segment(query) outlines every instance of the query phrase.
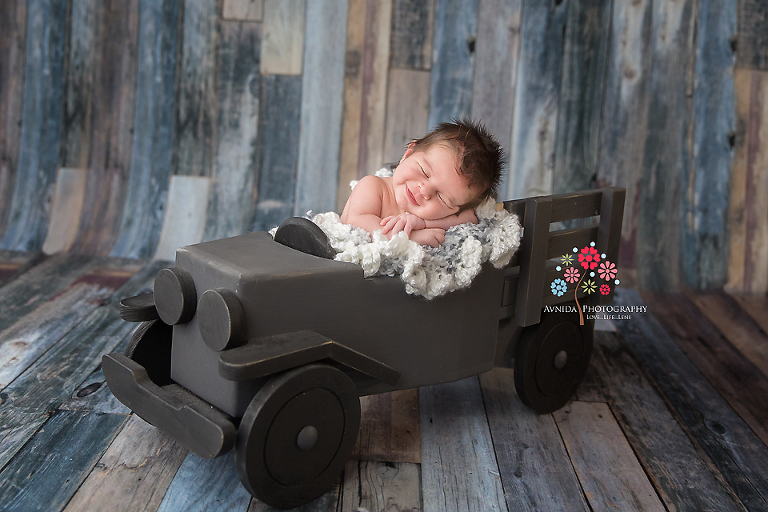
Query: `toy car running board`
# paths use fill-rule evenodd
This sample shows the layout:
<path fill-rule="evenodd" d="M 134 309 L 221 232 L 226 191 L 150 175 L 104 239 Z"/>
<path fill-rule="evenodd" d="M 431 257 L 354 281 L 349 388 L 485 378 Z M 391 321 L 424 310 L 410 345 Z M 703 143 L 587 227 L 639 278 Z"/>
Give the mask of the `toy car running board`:
<path fill-rule="evenodd" d="M 219 362 L 219 374 L 229 380 L 248 380 L 271 375 L 292 368 L 324 360 L 329 360 L 343 365 L 392 386 L 396 386 L 401 373 L 380 362 L 312 331 L 298 331 L 251 340 L 242 346 L 221 352 Z"/>
<path fill-rule="evenodd" d="M 143 419 L 166 433 L 181 444 L 202 458 L 212 458 L 228 452 L 234 447 L 236 436 L 236 428 L 228 416 L 183 388 L 175 384 L 160 387 L 151 381 L 144 367 L 120 353 L 111 353 L 103 356 L 102 365 L 109 388 L 116 398 Z"/>

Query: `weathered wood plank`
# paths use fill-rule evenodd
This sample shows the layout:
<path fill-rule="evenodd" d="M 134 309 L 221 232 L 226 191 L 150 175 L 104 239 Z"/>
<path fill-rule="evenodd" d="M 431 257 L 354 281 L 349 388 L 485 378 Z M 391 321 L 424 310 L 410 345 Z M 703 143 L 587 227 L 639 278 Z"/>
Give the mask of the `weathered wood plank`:
<path fill-rule="evenodd" d="M 696 305 L 703 315 L 723 333 L 733 346 L 737 348 L 763 375 L 768 376 L 768 336 L 738 305 L 735 301 L 723 293 L 716 292 L 708 293 L 687 293 L 688 298 Z"/>
<path fill-rule="evenodd" d="M 481 394 L 477 379 L 473 377 L 453 383 L 419 388 L 422 437 L 422 489 L 424 511 L 486 511 L 507 509 L 503 490 Z"/>
<path fill-rule="evenodd" d="M 285 75 L 301 75 L 303 58 L 305 15 L 305 0 L 264 0 L 263 38 L 261 48 L 260 68 L 262 75 L 276 74 Z"/>
<path fill-rule="evenodd" d="M 512 135 L 509 152 L 509 166 L 511 170 L 505 182 L 506 190 L 505 197 L 511 199 L 552 193 L 552 175 L 554 163 L 555 134 L 562 63 L 562 51 L 568 2 L 554 3 L 547 0 L 532 0 L 525 3 L 521 25 L 524 29 L 521 36 L 514 104 Z"/>
<path fill-rule="evenodd" d="M 517 511 L 567 511 L 589 510 L 575 473 L 567 455 L 561 436 L 551 415 L 538 415 L 522 403 L 515 393 L 513 370 L 504 368 L 497 368 L 492 371 L 480 375 L 480 381 L 494 447 L 508 508 Z"/>
<path fill-rule="evenodd" d="M 353 459 L 346 465 L 341 506 L 341 512 L 357 512 L 361 510 L 374 511 L 387 511 L 394 510 L 406 512 L 421 511 L 420 478 L 420 473 L 418 464 L 358 461 Z"/>
<path fill-rule="evenodd" d="M 204 240 L 210 240 L 237 235 L 245 232 L 252 217 L 258 166 L 257 161 L 257 135 L 260 91 L 259 56 L 261 29 L 259 24 L 236 22 L 222 22 L 218 59 L 217 84 L 218 111 L 217 128 L 217 144 L 212 185 L 209 199 Z"/>
<path fill-rule="evenodd" d="M 362 66 L 362 75 L 360 141 L 357 171 L 359 177 L 374 173 L 385 162 L 384 155 L 385 126 L 387 109 L 388 71 L 392 18 L 392 0 L 376 2 L 367 2 L 365 21 L 366 27 Z"/>
<path fill-rule="evenodd" d="M 512 138 L 512 129 L 515 89 L 520 41 L 522 6 L 522 0 L 484 0 L 479 2 L 476 57 L 472 93 L 471 116 L 478 121 L 482 121 L 504 148 Z M 507 199 L 505 186 L 499 189 L 500 200 Z"/>
<path fill-rule="evenodd" d="M 223 0 L 222 14 L 222 18 L 228 20 L 251 21 L 261 21 L 264 9 L 264 0 Z"/>
<path fill-rule="evenodd" d="M 472 83 L 477 35 L 477 0 L 435 0 L 433 63 L 431 70 L 429 129 L 436 127 L 439 123 L 449 121 L 453 118 L 467 117 L 471 114 L 472 98 Z"/>
<path fill-rule="evenodd" d="M 216 122 L 216 103 L 215 88 L 216 48 L 218 41 L 217 25 L 219 2 L 215 0 L 185 0 L 183 11 L 183 29 L 181 41 L 181 64 L 178 87 L 178 106 L 176 115 L 175 143 L 172 173 L 195 176 L 210 176 L 213 171 L 214 145 Z"/>
<path fill-rule="evenodd" d="M 210 460 L 203 459 L 191 453 L 188 454 L 176 473 L 159 507 L 157 512 L 174 512 L 179 510 L 209 512 L 220 511 L 245 512 L 248 508 L 251 501 L 251 496 L 240 483 L 236 468 L 234 453 L 230 453 Z"/>
<path fill-rule="evenodd" d="M 163 225 L 154 258 L 159 259 L 174 260 L 177 248 L 182 246 L 189 245 L 202 241 L 206 223 L 205 215 L 207 211 L 209 192 L 211 185 L 211 179 L 205 176 L 172 175 L 170 181 L 167 205 Z"/>
<path fill-rule="evenodd" d="M 628 0 L 614 0 L 612 10 L 611 33 L 604 88 L 603 115 L 600 131 L 600 142 L 597 181 L 598 186 L 624 186 L 627 190 L 627 201 L 624 211 L 620 257 L 620 266 L 635 268 L 635 246 L 637 223 L 637 212 L 636 205 L 639 198 L 639 182 L 643 173 L 644 148 L 647 135 L 648 103 L 648 78 L 651 63 L 650 38 L 651 2 L 647 0 L 632 1 Z"/>
<path fill-rule="evenodd" d="M 675 291 L 680 289 L 682 272 L 681 224 L 683 220 L 681 196 L 685 192 L 681 187 L 682 175 L 687 171 L 690 159 L 689 137 L 690 109 L 688 96 L 691 86 L 694 22 L 694 2 L 689 0 L 678 2 L 656 2 L 652 3 L 651 50 L 653 66 L 648 77 L 649 98 L 648 125 L 644 156 L 644 168 L 640 186 L 641 193 L 638 208 L 638 222 L 636 242 L 637 272 L 638 283 L 641 288 L 657 291 Z"/>
<path fill-rule="evenodd" d="M 701 510 L 744 510 L 743 506 L 711 463 L 699 453 L 696 443 L 692 441 L 670 411 L 630 352 L 626 342 L 617 333 L 597 333 L 592 365 L 599 374 L 604 384 L 603 390 L 612 411 L 660 497 L 669 510 L 688 511 L 693 512 Z M 649 304 L 653 311 L 658 312 L 655 304 Z"/>
<path fill-rule="evenodd" d="M 59 295 L 18 320 L 11 326 L 0 333 L 0 391 L 9 384 L 111 294 L 116 289 L 111 286 L 80 282 L 70 286 Z"/>
<path fill-rule="evenodd" d="M 393 0 L 391 46 L 389 67 L 394 68 L 400 68 L 430 70 L 432 66 L 432 47 L 434 28 L 434 0 Z"/>
<path fill-rule="evenodd" d="M 96 264 L 96 260 L 92 257 L 73 255 L 58 254 L 47 258 L 4 286 L 2 295 L 0 295 L 0 331 L 4 330 L 15 322 L 19 318 L 26 315 L 58 293 Z"/>
<path fill-rule="evenodd" d="M 122 218 L 131 161 L 132 140 L 135 107 L 137 54 L 140 0 L 106 0 L 99 3 L 98 14 L 102 17 L 95 19 L 97 33 L 95 45 L 98 51 L 94 72 L 92 97 L 88 98 L 92 120 L 89 125 L 89 141 L 88 180 L 79 234 L 73 250 L 87 254 L 108 255 L 116 242 Z"/>
<path fill-rule="evenodd" d="M 34 261 L 35 256 L 31 253 L 0 250 L 0 286 L 1 286 L 12 280 L 16 276 L 29 264 Z"/>
<path fill-rule="evenodd" d="M 745 295 L 741 296 L 737 295 L 732 297 L 739 305 L 739 306 L 751 316 L 752 320 L 758 324 L 764 333 L 768 333 L 768 318 L 765 313 L 768 309 L 768 297 L 764 295 Z"/>
<path fill-rule="evenodd" d="M 738 25 L 739 29 L 738 36 L 738 65 L 746 67 L 768 71 L 768 6 L 759 0 L 742 0 L 740 4 Z"/>
<path fill-rule="evenodd" d="M 350 194 L 350 182 L 361 178 L 358 174 L 358 163 L 359 159 L 363 72 L 363 58 L 365 42 L 365 32 L 366 0 L 349 0 L 348 5 L 347 35 L 346 44 L 341 142 L 336 209 L 341 213 Z"/>
<path fill-rule="evenodd" d="M 4 468 L 15 455 L 34 435 L 50 417 L 48 411 L 41 412 L 21 413 L 22 421 L 12 424 L 0 424 L 0 468 Z"/>
<path fill-rule="evenodd" d="M 734 74 L 735 53 L 732 47 L 732 38 L 737 31 L 736 22 L 738 7 L 736 0 L 722 1 L 701 0 L 697 3 L 696 40 L 692 108 L 693 124 L 693 151 L 690 171 L 683 173 L 682 187 L 685 192 L 681 195 L 686 221 L 683 225 L 683 267 L 685 284 L 696 289 L 721 288 L 727 279 L 727 259 L 722 256 L 728 245 L 727 220 L 732 151 L 731 138 L 735 134 L 734 98 Z"/>
<path fill-rule="evenodd" d="M 430 76 L 429 71 L 391 68 L 389 72 L 389 82 L 384 140 L 384 151 L 381 163 L 398 163 L 404 154 L 408 143 L 425 135 L 427 131 L 429 100 Z"/>
<path fill-rule="evenodd" d="M 597 167 L 600 125 L 602 111 L 605 70 L 608 51 L 612 2 L 608 0 L 592 1 L 578 0 L 569 2 L 564 39 L 562 74 L 560 84 L 553 176 L 553 192 L 560 193 L 589 189 L 594 187 Z"/>
<path fill-rule="evenodd" d="M 133 414 L 64 509 L 69 512 L 95 510 L 134 511 L 153 511 L 157 510 L 167 489 L 186 455 L 186 450 L 160 431 Z"/>
<path fill-rule="evenodd" d="M 665 507 L 660 501 L 620 428 L 607 405 L 599 403 L 572 402 L 553 414 L 566 446 L 570 457 L 581 484 L 593 510 L 608 510 L 615 508 L 619 510 L 664 511 Z"/>
<path fill-rule="evenodd" d="M 737 69 L 735 77 L 737 129 L 735 154 L 731 174 L 731 179 L 728 228 L 729 232 L 729 272 L 727 289 L 747 293 L 764 293 L 768 288 L 768 265 L 764 264 L 768 257 L 768 219 L 765 205 L 768 200 L 768 176 L 764 171 L 768 163 L 768 145 L 766 135 L 768 128 L 768 74 L 762 71 L 742 70 Z"/>
<path fill-rule="evenodd" d="M 77 413 L 59 413 L 53 417 L 10 463 L 0 474 L 0 479 L 5 483 L 0 488 L 0 501 L 6 511 L 60 510 L 70 499 L 104 452 L 127 418 L 121 415 L 97 415 Z"/>
<path fill-rule="evenodd" d="M 729 403 L 740 416 L 764 442 L 768 445 L 768 380 L 755 365 L 736 348 L 744 342 L 733 329 L 726 327 L 725 331 L 719 331 L 702 311 L 681 294 L 655 294 L 646 292 L 641 295 L 669 334 L 709 381 Z M 723 315 L 737 322 L 745 315 L 735 316 L 735 304 L 728 304 L 726 311 L 716 310 L 713 315 Z M 764 335 L 761 341 L 759 332 L 755 345 L 761 345 L 767 342 Z M 736 342 L 732 345 L 728 338 L 735 334 Z M 719 306 L 707 301 L 706 308 Z M 733 313 L 729 316 L 728 309 Z"/>
<path fill-rule="evenodd" d="M 293 215 L 304 215 L 309 209 L 317 212 L 332 211 L 336 205 L 342 120 L 345 55 L 345 44 L 348 8 L 348 1 L 314 0 L 307 3 L 304 62 L 302 81 L 301 133 L 299 147 L 296 199 Z"/>
<path fill-rule="evenodd" d="M 47 254 L 68 251 L 75 242 L 77 235 L 84 204 L 87 179 L 87 171 L 83 169 L 60 168 L 58 171 L 53 200 L 50 226 L 42 247 L 43 252 Z"/>
<path fill-rule="evenodd" d="M 25 64 L 27 0 L 0 0 L 0 233 L 4 233 L 11 205 L 17 170 L 22 116 L 22 102 Z"/>
<path fill-rule="evenodd" d="M 136 105 L 130 173 L 120 234 L 111 253 L 115 257 L 149 258 L 153 254 L 159 240 L 167 198 L 172 161 L 176 103 L 177 37 L 179 29 L 179 0 L 142 0 L 139 33 Z"/>
<path fill-rule="evenodd" d="M 93 119 L 91 112 L 98 47 L 97 42 L 99 27 L 103 19 L 103 3 L 95 0 L 84 0 L 72 4 L 69 22 L 69 44 L 65 80 L 64 113 L 60 158 L 59 165 L 65 168 L 87 168 L 89 160 L 91 123 Z"/>
<path fill-rule="evenodd" d="M 151 286 L 160 263 L 145 267 L 111 295 L 106 303 L 96 308 L 82 321 L 49 349 L 9 385 L 5 387 L 3 401 L 0 405 L 0 416 L 6 418 L 10 409 L 30 412 L 55 408 L 65 400 L 100 364 L 102 355 L 113 350 L 119 343 L 126 338 L 136 325 L 122 320 L 119 315 L 118 301 L 123 298 Z"/>
<path fill-rule="evenodd" d="M 360 398 L 362 414 L 360 430 L 352 458 L 355 459 L 388 462 L 402 462 L 421 463 L 421 432 L 419 422 L 418 392 L 414 389 L 368 396 Z"/>
<path fill-rule="evenodd" d="M 338 509 L 339 495 L 339 488 L 338 485 L 314 500 L 302 506 L 291 509 L 296 512 L 310 512 L 335 511 Z M 267 505 L 255 498 L 253 498 L 247 512 L 277 512 L 281 510 Z"/>
<path fill-rule="evenodd" d="M 63 110 L 67 5 L 67 0 L 29 0 L 26 35 L 26 55 L 24 75 L 24 91 L 22 103 L 22 122 L 19 140 L 18 161 L 13 198 L 7 217 L 7 227 L 0 248 L 23 251 L 40 250 L 50 221 L 47 200 L 52 194 L 58 167 L 62 130 Z"/>
<path fill-rule="evenodd" d="M 261 110 L 259 114 L 260 168 L 258 186 L 258 198 L 250 230 L 267 230 L 277 226 L 292 215 L 293 211 L 298 155 L 298 147 L 301 129 L 300 120 L 300 111 L 302 88 L 302 77 L 286 75 L 270 75 L 262 77 L 261 101 Z"/>
<path fill-rule="evenodd" d="M 719 471 L 747 510 L 768 508 L 768 449 L 719 394 L 704 378 L 654 318 L 647 314 L 635 314 L 630 321 L 617 321 L 617 326 L 635 357 L 651 377 L 678 421 L 687 431 L 711 462 Z M 615 297 L 615 304 L 629 306 L 643 306 L 642 300 L 636 291 L 618 288 Z"/>

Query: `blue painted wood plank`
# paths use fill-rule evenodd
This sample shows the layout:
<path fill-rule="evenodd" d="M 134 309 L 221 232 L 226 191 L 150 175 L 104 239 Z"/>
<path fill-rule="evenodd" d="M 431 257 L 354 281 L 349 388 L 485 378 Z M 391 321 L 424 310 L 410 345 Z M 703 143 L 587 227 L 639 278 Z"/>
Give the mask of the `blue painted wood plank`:
<path fill-rule="evenodd" d="M 613 0 L 610 45 L 604 85 L 603 114 L 600 130 L 600 145 L 597 175 L 598 187 L 611 186 L 624 186 L 627 190 L 623 220 L 620 259 L 619 263 L 621 267 L 635 268 L 635 243 L 637 224 L 637 211 L 635 207 L 640 179 L 642 175 L 645 143 L 647 133 L 648 79 L 651 63 L 650 34 L 651 0 Z M 623 41 L 634 41 L 624 45 Z"/>
<path fill-rule="evenodd" d="M 67 9 L 67 0 L 30 0 L 28 6 L 24 92 L 18 163 L 13 199 L 8 218 L 8 224 L 0 248 L 23 251 L 40 250 L 47 232 L 50 212 L 48 202 L 53 192 L 59 160 L 63 115 L 64 73 L 65 60 L 64 56 Z"/>
<path fill-rule="evenodd" d="M 318 212 L 335 210 L 339 168 L 342 123 L 345 62 L 345 44 L 347 28 L 348 0 L 312 0 L 307 3 L 304 60 L 304 72 L 302 76 L 301 131 L 300 137 L 296 189 L 296 200 L 293 211 L 294 215 L 304 215 L 309 209 Z"/>
<path fill-rule="evenodd" d="M 419 388 L 419 399 L 421 419 L 422 455 L 422 487 L 423 507 L 426 512 L 455 510 L 478 511 L 506 511 L 507 507 L 478 379 L 472 377 L 457 382 Z"/>
<path fill-rule="evenodd" d="M 514 95 L 519 57 L 522 7 L 522 0 L 485 0 L 479 3 L 475 70 L 472 92 L 472 104 L 471 111 L 473 119 L 483 122 L 489 131 L 494 134 L 503 148 L 507 148 L 511 140 L 514 102 Z M 506 200 L 506 187 L 501 186 L 499 192 L 500 200 Z"/>
<path fill-rule="evenodd" d="M 24 76 L 27 8 L 27 0 L 1 0 L 0 5 L 0 237 L 5 230 L 12 201 L 18 162 Z"/>
<path fill-rule="evenodd" d="M 602 112 L 606 62 L 609 44 L 612 0 L 571 0 L 568 6 L 560 86 L 552 189 L 555 194 L 590 189 L 595 187 L 597 168 L 600 126 Z"/>
<path fill-rule="evenodd" d="M 257 190 L 258 199 L 251 230 L 268 230 L 292 216 L 293 211 L 300 130 L 301 82 L 301 76 L 277 75 L 267 75 L 262 78 L 261 110 L 259 115 L 260 151 L 260 170 Z"/>
<path fill-rule="evenodd" d="M 79 96 L 88 103 L 87 109 L 90 119 L 82 146 L 86 146 L 88 151 L 86 195 L 77 238 L 71 250 L 82 253 L 107 256 L 114 247 L 121 225 L 131 165 L 131 152 L 135 105 L 138 37 L 140 12 L 140 0 L 103 0 L 96 3 L 98 9 L 93 13 L 95 58 L 92 68 L 91 96 L 87 97 Z"/>
<path fill-rule="evenodd" d="M 173 173 L 196 176 L 210 176 L 213 170 L 214 135 L 216 119 L 215 74 L 217 34 L 217 15 L 219 1 L 215 0 L 185 0 L 184 6 L 178 105 L 176 124 L 176 141 L 174 153 Z"/>
<path fill-rule="evenodd" d="M 509 174 L 502 188 L 506 186 L 506 198 L 513 199 L 551 193 L 559 93 L 562 66 L 564 34 L 568 2 L 553 2 L 549 0 L 527 0 L 523 7 L 522 29 L 514 105 L 512 136 L 509 152 Z"/>
<path fill-rule="evenodd" d="M 173 512 L 181 510 L 187 511 L 214 512 L 218 511 L 227 512 L 247 511 L 252 497 L 241 484 L 236 469 L 234 452 L 209 460 L 203 459 L 191 453 L 188 454 L 175 476 L 157 512 Z"/>
<path fill-rule="evenodd" d="M 433 0 L 393 0 L 390 60 L 390 68 L 401 68 L 427 70 L 431 69 L 432 63 L 433 24 L 435 4 Z"/>
<path fill-rule="evenodd" d="M 179 0 L 142 0 L 139 33 L 136 105 L 130 175 L 120 234 L 111 254 L 115 256 L 138 258 L 147 258 L 152 256 L 160 236 L 172 162 L 176 96 L 177 38 L 179 27 Z"/>
<path fill-rule="evenodd" d="M 61 510 L 71 498 L 128 418 L 122 415 L 100 415 L 67 412 L 56 414 L 0 473 L 0 502 L 4 511 L 16 511 L 25 512 Z"/>
<path fill-rule="evenodd" d="M 693 117 L 693 151 L 691 172 L 682 173 L 683 189 L 689 192 L 682 195 L 685 220 L 683 227 L 684 244 L 683 251 L 683 267 L 685 284 L 698 289 L 719 288 L 726 282 L 728 271 L 728 259 L 724 256 L 728 246 L 727 222 L 729 198 L 729 182 L 733 150 L 729 140 L 735 133 L 735 117 L 734 74 L 735 54 L 730 43 L 735 34 L 738 5 L 735 0 L 723 1 L 699 0 L 698 4 L 692 113 Z"/>
<path fill-rule="evenodd" d="M 636 244 L 638 288 L 656 291 L 678 291 L 682 283 L 682 225 L 683 221 L 682 196 L 686 192 L 682 187 L 682 180 L 690 165 L 690 150 L 689 143 L 691 115 L 689 95 L 693 46 L 695 1 L 684 0 L 679 2 L 653 3 L 651 20 L 652 66 L 648 79 L 648 128 L 644 151 L 643 172 L 640 187 L 639 213 Z"/>
<path fill-rule="evenodd" d="M 250 227 L 255 201 L 255 188 L 258 178 L 258 123 L 261 82 L 259 67 L 261 36 L 261 24 L 233 21 L 222 21 L 220 42 L 218 48 L 217 95 L 218 107 L 216 153 L 207 213 L 204 240 L 210 240 L 242 234 Z"/>
<path fill-rule="evenodd" d="M 453 118 L 468 117 L 471 113 L 475 45 L 477 38 L 477 0 L 435 0 L 435 9 L 433 53 L 430 93 L 430 104 L 428 125 L 430 130 L 440 123 L 449 121 Z"/>

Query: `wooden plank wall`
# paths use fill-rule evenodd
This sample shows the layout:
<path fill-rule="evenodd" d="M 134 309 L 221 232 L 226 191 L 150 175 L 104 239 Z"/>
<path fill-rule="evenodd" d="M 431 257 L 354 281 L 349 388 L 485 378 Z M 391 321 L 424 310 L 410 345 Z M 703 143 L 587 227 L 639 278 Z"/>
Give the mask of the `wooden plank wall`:
<path fill-rule="evenodd" d="M 638 286 L 656 291 L 727 286 L 731 291 L 768 291 L 768 41 L 768 7 L 760 0 L 653 2 L 649 0 L 312 0 L 80 0 L 0 0 L 0 250 L 57 251 L 139 258 L 171 258 L 175 246 L 271 227 L 290 215 L 341 209 L 349 194 L 349 182 L 400 158 L 407 143 L 450 117 L 470 116 L 484 121 L 508 152 L 511 172 L 504 179 L 500 200 L 616 184 L 628 188 L 620 264 L 636 271 Z"/>

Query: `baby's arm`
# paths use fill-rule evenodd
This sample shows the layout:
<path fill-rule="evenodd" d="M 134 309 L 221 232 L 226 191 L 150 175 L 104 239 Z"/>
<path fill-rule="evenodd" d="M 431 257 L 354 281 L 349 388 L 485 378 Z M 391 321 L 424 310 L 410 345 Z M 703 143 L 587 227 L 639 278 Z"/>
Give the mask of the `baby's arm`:
<path fill-rule="evenodd" d="M 341 217 L 341 221 L 345 224 L 352 225 L 364 229 L 370 233 L 380 230 L 382 203 L 382 197 L 384 189 L 384 185 L 380 178 L 373 176 L 366 176 L 359 181 L 352 191 L 343 211 Z"/>
<path fill-rule="evenodd" d="M 474 209 L 469 208 L 457 214 L 450 215 L 436 220 L 425 220 L 426 228 L 439 228 L 446 230 L 454 226 L 470 222 L 474 224 L 478 222 Z"/>

